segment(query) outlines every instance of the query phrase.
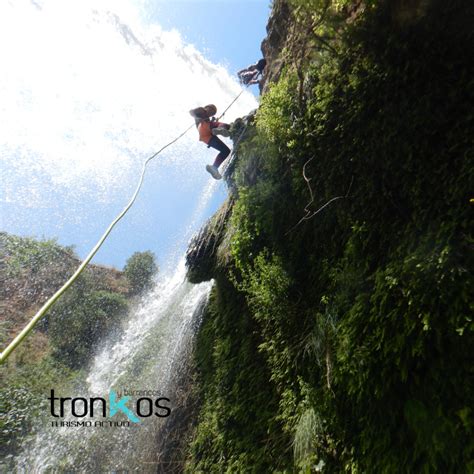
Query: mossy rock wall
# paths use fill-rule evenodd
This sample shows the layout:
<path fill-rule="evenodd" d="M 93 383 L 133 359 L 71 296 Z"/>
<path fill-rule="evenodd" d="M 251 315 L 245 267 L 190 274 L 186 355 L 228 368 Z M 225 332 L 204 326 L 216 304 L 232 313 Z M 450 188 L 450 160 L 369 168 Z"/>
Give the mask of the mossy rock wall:
<path fill-rule="evenodd" d="M 474 6 L 468 1 L 441 2 L 431 1 L 402 21 L 394 2 L 368 2 L 336 31 L 329 48 L 319 47 L 317 38 L 311 37 L 307 61 L 288 65 L 277 83 L 267 86 L 253 127 L 239 148 L 233 178 L 236 187 L 235 202 L 219 237 L 218 253 L 229 256 L 207 272 L 217 280 L 199 336 L 197 357 L 203 405 L 190 452 L 188 470 L 206 472 L 470 472 L 474 469 L 473 286 L 473 184 L 474 87 L 472 19 Z M 290 2 L 302 8 L 315 2 Z"/>

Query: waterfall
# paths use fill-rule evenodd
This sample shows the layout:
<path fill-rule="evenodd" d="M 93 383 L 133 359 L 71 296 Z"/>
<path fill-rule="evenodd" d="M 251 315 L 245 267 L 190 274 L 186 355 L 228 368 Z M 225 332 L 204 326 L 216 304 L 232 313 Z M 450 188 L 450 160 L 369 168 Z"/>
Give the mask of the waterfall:
<path fill-rule="evenodd" d="M 57 237 L 62 244 L 74 244 L 83 256 L 133 191 L 142 161 L 185 129 L 191 120 L 187 110 L 213 101 L 221 112 L 241 90 L 237 83 L 222 66 L 211 63 L 175 31 L 164 31 L 159 25 L 147 23 L 136 7 L 139 1 L 20 0 L 0 3 L 0 60 L 6 73 L 0 76 L 2 134 L 0 138 L 2 185 L 0 192 L 0 213 L 3 229 L 11 233 Z M 81 372 L 67 397 L 87 399 L 101 397 L 110 403 L 111 390 L 120 398 L 124 390 L 153 392 L 152 398 L 167 397 L 172 411 L 176 402 L 174 384 L 212 283 L 193 285 L 186 281 L 183 252 L 189 239 L 218 204 L 215 195 L 224 186 L 212 180 L 203 168 L 216 155 L 198 142 L 194 129 L 150 165 L 137 203 L 96 256 L 99 261 L 117 265 L 117 255 L 124 260 L 133 251 L 151 247 L 158 255 L 161 270 L 155 285 L 130 312 L 126 325 L 102 343 L 85 374 Z M 68 411 L 62 419 L 45 416 L 24 443 L 22 453 L 15 459 L 17 472 L 101 472 L 120 471 L 157 472 L 157 460 L 153 457 L 161 427 L 166 419 L 152 415 L 126 426 L 52 426 L 50 422 L 79 420 Z M 255 108 L 255 98 L 247 91 L 225 116 L 229 122 Z M 123 412 L 106 418 L 111 421 L 130 422 Z M 137 402 L 136 394 L 128 402 Z"/>
<path fill-rule="evenodd" d="M 146 294 L 131 312 L 122 332 L 113 334 L 96 354 L 86 376 L 77 380 L 71 398 L 107 397 L 111 390 L 120 396 L 126 392 L 140 392 L 168 398 L 171 410 L 176 409 L 175 382 L 179 379 L 182 362 L 186 362 L 195 330 L 198 325 L 202 310 L 212 285 L 211 281 L 197 285 L 187 282 L 184 256 L 180 256 L 177 264 L 173 267 L 181 246 L 177 244 L 176 251 L 168 256 L 170 261 L 155 283 L 154 288 Z M 105 472 L 129 471 L 156 472 L 160 462 L 156 448 L 160 431 L 166 419 L 153 416 L 141 419 L 139 423 L 129 423 L 125 426 L 90 426 L 86 427 L 52 426 L 55 418 L 45 416 L 37 433 L 31 438 L 25 441 L 22 453 L 16 460 L 16 472 L 39 473 L 54 471 Z M 191 222 L 184 228 L 181 240 L 187 242 L 199 226 L 206 208 L 216 188 L 216 181 L 209 180 L 196 206 Z M 66 410 L 68 414 L 60 421 L 73 422 L 79 420 Z M 132 403 L 139 396 L 131 396 Z"/>
<path fill-rule="evenodd" d="M 189 241 L 202 222 L 205 211 L 218 186 L 215 180 L 209 178 L 196 205 L 190 223 L 185 225 L 173 252 L 170 252 L 154 286 L 137 304 L 130 313 L 122 332 L 117 332 L 110 337 L 97 352 L 86 375 L 76 381 L 71 398 L 107 397 L 112 389 L 119 397 L 127 392 L 140 392 L 168 398 L 170 410 L 176 409 L 176 381 L 180 376 L 182 362 L 186 363 L 195 330 L 199 323 L 201 313 L 210 291 L 212 282 L 195 285 L 186 280 L 185 258 L 182 254 L 183 244 Z M 156 451 L 161 429 L 166 419 L 153 416 L 141 419 L 139 423 L 129 423 L 125 426 L 90 426 L 86 427 L 52 426 L 55 418 L 45 416 L 36 434 L 25 441 L 22 453 L 16 460 L 16 472 L 39 473 L 54 471 L 95 472 L 118 472 L 123 471 L 156 472 L 160 465 L 159 455 Z M 79 420 L 66 409 L 67 415 L 60 421 L 73 422 Z M 130 397 L 133 402 L 139 395 Z M 126 417 L 116 417 L 123 422 Z"/>
<path fill-rule="evenodd" d="M 121 337 L 105 346 L 96 356 L 84 382 L 76 387 L 76 392 L 70 397 L 106 397 L 111 389 L 120 395 L 125 391 L 153 393 L 152 398 L 159 395 L 170 399 L 169 408 L 174 409 L 173 382 L 179 368 L 179 358 L 188 347 L 200 315 L 199 309 L 209 292 L 212 283 L 193 285 L 186 281 L 183 259 L 172 276 L 163 276 L 156 286 L 133 312 Z M 122 427 L 97 426 L 83 427 L 60 427 L 44 426 L 26 446 L 17 463 L 17 472 L 47 472 L 55 469 L 60 470 L 86 472 L 136 471 L 141 472 L 156 472 L 159 460 L 154 457 L 160 428 L 164 420 L 153 416 Z M 69 414 L 64 421 L 79 420 Z M 131 396 L 132 401 L 138 398 Z"/>

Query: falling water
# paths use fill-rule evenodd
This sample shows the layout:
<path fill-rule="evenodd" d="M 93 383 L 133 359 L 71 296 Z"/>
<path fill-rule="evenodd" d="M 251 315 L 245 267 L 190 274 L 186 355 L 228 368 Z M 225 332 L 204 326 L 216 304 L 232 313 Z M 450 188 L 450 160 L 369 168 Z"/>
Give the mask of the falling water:
<path fill-rule="evenodd" d="M 193 285 L 185 280 L 184 260 L 173 275 L 169 277 L 164 276 L 131 315 L 123 334 L 119 339 L 108 343 L 96 357 L 84 383 L 78 385 L 72 397 L 107 397 L 111 389 L 120 394 L 126 390 L 153 393 L 152 399 L 162 396 L 170 399 L 170 408 L 174 408 L 174 381 L 181 353 L 188 347 L 198 318 L 200 305 L 207 297 L 211 283 Z M 24 451 L 17 461 L 17 471 L 22 472 L 46 472 L 51 469 L 76 470 L 83 472 L 107 472 L 121 470 L 145 472 L 156 472 L 158 460 L 154 456 L 160 427 L 163 421 L 154 417 L 142 418 L 139 423 L 124 427 L 53 427 L 45 425 L 30 443 L 25 443 Z M 64 421 L 78 420 L 69 415 Z"/>
<path fill-rule="evenodd" d="M 211 63 L 191 45 L 184 43 L 177 31 L 167 31 L 145 19 L 147 14 L 136 6 L 139 0 L 16 0 L 0 2 L 0 61 L 4 73 L 0 75 L 0 162 L 2 181 L 0 189 L 0 227 L 5 231 L 18 234 L 57 236 L 60 243 L 76 245 L 78 252 L 84 256 L 115 214 L 124 206 L 135 187 L 143 161 L 186 129 L 193 122 L 188 112 L 194 106 L 214 102 L 221 113 L 240 91 L 240 86 L 223 67 Z M 183 235 L 183 223 L 192 221 L 194 208 L 208 182 L 209 175 L 204 171 L 204 165 L 212 161 L 215 153 L 198 142 L 196 130 L 192 130 L 150 164 L 139 199 L 96 258 L 103 263 L 122 265 L 131 252 L 142 249 L 156 249 L 157 254 L 175 252 L 176 243 Z M 255 108 L 255 98 L 246 91 L 226 114 L 226 120 L 231 121 Z"/>
<path fill-rule="evenodd" d="M 211 64 L 193 46 L 185 44 L 177 32 L 167 32 L 142 20 L 133 1 L 19 0 L 0 4 L 0 59 L 5 73 L 0 78 L 1 163 L 4 180 L 0 197 L 2 225 L 9 232 L 66 236 L 74 235 L 80 251 L 104 228 L 136 184 L 136 172 L 144 158 L 177 135 L 189 124 L 188 110 L 193 106 L 213 101 L 221 110 L 239 93 L 239 87 L 223 67 Z M 150 391 L 170 399 L 169 407 L 174 408 L 174 381 L 180 360 L 189 346 L 202 304 L 209 294 L 211 283 L 193 285 L 186 281 L 183 253 L 186 243 L 210 212 L 209 206 L 219 185 L 202 171 L 210 152 L 189 134 L 160 157 L 155 166 L 149 170 L 142 195 L 153 198 L 152 208 L 139 201 L 107 245 L 118 253 L 124 253 L 120 246 L 131 235 L 151 234 L 146 227 L 151 220 L 156 241 L 166 238 L 171 242 L 160 257 L 161 271 L 155 286 L 134 308 L 122 330 L 101 343 L 86 375 L 77 380 L 69 397 L 108 397 L 110 391 Z M 120 471 L 156 472 L 153 455 L 163 419 L 152 416 L 126 427 L 51 427 L 51 420 L 40 420 L 35 435 L 26 440 L 16 463 L 18 472 L 73 471 L 87 472 Z M 246 92 L 226 116 L 231 119 L 255 108 L 255 99 Z M 182 219 L 172 205 L 187 196 L 186 208 L 193 209 Z M 165 232 L 173 213 L 174 232 Z M 153 218 L 165 215 L 170 220 L 156 224 Z"/>
<path fill-rule="evenodd" d="M 71 397 L 101 397 L 106 398 L 112 389 L 120 395 L 128 391 L 152 393 L 155 398 L 159 396 L 169 398 L 171 410 L 176 407 L 174 398 L 175 382 L 179 375 L 180 365 L 190 347 L 194 333 L 199 321 L 203 304 L 207 299 L 212 283 L 192 284 L 187 281 L 184 257 L 180 257 L 174 271 L 160 273 L 153 289 L 145 295 L 130 314 L 122 333 L 111 336 L 97 353 L 85 378 L 77 380 Z M 51 470 L 89 472 L 114 472 L 122 470 L 144 472 L 156 472 L 160 461 L 156 454 L 157 437 L 165 420 L 153 417 L 141 419 L 139 423 L 123 427 L 53 427 L 49 424 L 55 419 L 45 417 L 37 434 L 25 442 L 23 451 L 16 461 L 17 472 L 47 472 Z M 196 208 L 190 223 L 183 232 L 183 239 L 188 239 L 200 224 L 205 209 L 215 190 L 215 181 L 209 181 Z M 78 421 L 68 410 L 64 421 Z M 175 256 L 171 254 L 170 258 L 172 262 Z"/>

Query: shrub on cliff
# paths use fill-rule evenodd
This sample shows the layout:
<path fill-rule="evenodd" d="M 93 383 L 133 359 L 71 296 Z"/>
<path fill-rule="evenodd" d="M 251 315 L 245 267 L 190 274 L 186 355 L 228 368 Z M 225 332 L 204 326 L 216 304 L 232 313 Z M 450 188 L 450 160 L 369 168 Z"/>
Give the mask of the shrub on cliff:
<path fill-rule="evenodd" d="M 152 278 L 158 270 L 158 267 L 156 263 L 156 259 L 153 253 L 149 251 L 143 252 L 136 252 L 128 259 L 124 268 L 124 273 L 130 284 L 132 293 L 137 294 L 142 292 L 151 286 Z"/>
<path fill-rule="evenodd" d="M 199 450 L 195 452 L 198 466 L 217 465 L 224 470 L 238 463 L 241 470 L 249 469 L 248 459 L 271 460 L 276 469 L 334 472 L 471 472 L 474 465 L 472 357 L 474 350 L 474 328 L 472 320 L 472 225 L 471 184 L 474 178 L 472 135 L 472 62 L 468 52 L 472 50 L 467 2 L 431 2 L 423 17 L 403 28 L 393 24 L 393 13 L 387 4 L 372 9 L 347 34 L 336 57 L 323 57 L 303 71 L 288 72 L 262 99 L 251 141 L 240 144 L 235 173 L 238 195 L 230 221 L 232 262 L 219 270 L 212 310 L 221 326 L 205 321 L 208 366 L 202 365 L 206 404 L 202 426 L 207 437 L 198 429 Z M 259 356 L 265 358 L 261 373 L 269 372 L 269 387 L 258 386 L 258 397 L 268 397 L 277 410 L 271 414 L 235 397 L 247 389 L 243 375 Z M 236 432 L 212 413 L 238 413 L 246 406 L 246 416 L 268 427 L 268 437 L 251 428 Z M 235 316 L 229 309 L 237 305 L 250 321 L 248 334 L 233 332 Z M 278 450 L 274 438 L 285 439 L 290 433 L 294 439 L 294 460 L 290 448 Z M 217 451 L 210 439 L 225 440 Z M 229 340 L 224 355 L 215 350 Z M 238 350 L 245 345 L 247 365 Z M 218 373 L 213 381 L 206 370 Z"/>
<path fill-rule="evenodd" d="M 100 348 L 105 335 L 120 328 L 121 320 L 126 313 L 128 306 L 125 297 L 119 294 L 106 291 L 95 291 L 85 278 L 71 289 L 56 304 L 48 317 L 48 333 L 53 349 L 53 356 L 71 368 L 79 368 L 89 361 L 92 355 Z"/>

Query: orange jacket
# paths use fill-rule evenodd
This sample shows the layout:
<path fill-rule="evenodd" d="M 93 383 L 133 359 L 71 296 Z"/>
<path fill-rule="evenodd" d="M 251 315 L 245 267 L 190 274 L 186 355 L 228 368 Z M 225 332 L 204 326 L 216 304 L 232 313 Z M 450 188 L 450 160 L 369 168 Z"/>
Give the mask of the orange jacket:
<path fill-rule="evenodd" d="M 204 142 L 204 143 L 208 144 L 212 137 L 213 136 L 211 130 L 211 124 L 209 121 L 203 120 L 197 126 L 199 134 L 199 140 Z"/>

